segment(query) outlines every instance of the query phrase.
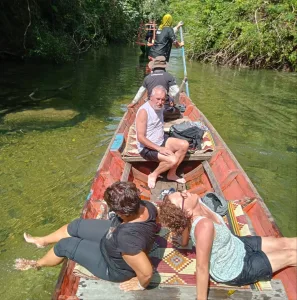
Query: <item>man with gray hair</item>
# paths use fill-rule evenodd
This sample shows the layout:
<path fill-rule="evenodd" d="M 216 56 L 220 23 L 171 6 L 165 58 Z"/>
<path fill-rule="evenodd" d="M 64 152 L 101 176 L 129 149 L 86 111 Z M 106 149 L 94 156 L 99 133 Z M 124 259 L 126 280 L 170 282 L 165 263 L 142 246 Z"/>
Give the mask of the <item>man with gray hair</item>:
<path fill-rule="evenodd" d="M 170 137 L 164 134 L 164 120 L 163 115 L 164 105 L 167 93 L 166 89 L 163 86 L 159 85 L 153 88 L 150 99 L 140 107 L 137 113 L 135 122 L 136 126 L 137 146 L 140 155 L 146 160 L 160 162 L 158 166 L 148 177 L 148 188 L 154 188 L 158 177 L 163 172 L 168 171 L 166 179 L 175 181 L 179 183 L 185 183 L 185 179 L 177 176 L 176 172 L 177 168 L 183 160 L 187 152 L 189 145 L 188 141 Z"/>

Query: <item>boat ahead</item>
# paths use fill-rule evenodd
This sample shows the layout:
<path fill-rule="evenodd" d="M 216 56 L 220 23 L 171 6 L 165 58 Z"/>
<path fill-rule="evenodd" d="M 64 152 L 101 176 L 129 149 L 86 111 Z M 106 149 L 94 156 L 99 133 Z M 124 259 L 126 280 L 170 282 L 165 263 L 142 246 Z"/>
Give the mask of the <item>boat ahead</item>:
<path fill-rule="evenodd" d="M 157 28 L 157 26 L 155 22 L 153 21 L 148 22 L 150 23 L 141 23 L 138 30 L 137 39 L 135 43 L 140 46 L 140 48 L 144 56 L 145 55 L 147 57 L 149 53 L 150 48 L 153 44 L 155 39 Z"/>
<path fill-rule="evenodd" d="M 157 201 L 162 190 L 173 187 L 177 190 L 186 189 L 202 197 L 206 192 L 215 192 L 225 198 L 228 202 L 228 213 L 225 221 L 233 232 L 238 235 L 255 235 L 281 237 L 281 233 L 263 200 L 250 180 L 230 150 L 212 125 L 203 114 L 183 92 L 180 98 L 180 103 L 186 106 L 183 118 L 173 122 L 180 122 L 184 120 L 199 121 L 208 128 L 203 138 L 202 150 L 188 155 L 179 167 L 178 172 L 183 175 L 187 182 L 185 185 L 167 181 L 162 178 L 158 180 L 155 188 L 151 191 L 147 185 L 147 176 L 156 167 L 156 163 L 144 161 L 135 150 L 135 137 L 134 122 L 136 113 L 141 102 L 125 113 L 111 141 L 99 166 L 88 197 L 82 212 L 82 218 L 106 218 L 108 208 L 103 200 L 103 195 L 106 188 L 116 181 L 133 181 L 140 191 L 142 200 Z M 83 268 L 70 261 L 64 261 L 53 297 L 58 300 L 91 299 L 194 299 L 196 294 L 195 285 L 195 253 L 191 240 L 187 247 L 177 247 L 173 245 L 170 232 L 166 228 L 162 228 L 150 253 L 151 261 L 155 270 L 153 279 L 148 289 L 142 292 L 131 292 L 125 293 L 120 290 L 117 283 L 111 283 L 100 280 Z M 210 281 L 209 286 L 209 299 L 297 299 L 297 275 L 296 268 L 286 268 L 276 274 L 270 282 L 260 282 L 250 286 L 232 287 Z M 164 127 L 167 131 L 172 122 Z"/>

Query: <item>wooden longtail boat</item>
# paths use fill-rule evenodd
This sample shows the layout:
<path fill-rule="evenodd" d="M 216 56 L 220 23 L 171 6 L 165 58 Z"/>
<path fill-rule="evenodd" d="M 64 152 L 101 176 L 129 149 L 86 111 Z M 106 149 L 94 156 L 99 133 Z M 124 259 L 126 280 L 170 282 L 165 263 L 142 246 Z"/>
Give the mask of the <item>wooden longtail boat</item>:
<path fill-rule="evenodd" d="M 153 21 L 150 23 L 141 23 L 138 30 L 137 40 L 136 40 L 135 44 L 139 45 L 142 52 L 145 56 L 148 56 L 151 45 L 152 46 L 155 39 L 155 38 L 157 27 L 156 23 Z M 148 32 L 151 32 L 151 36 L 146 40 L 146 36 Z"/>
<path fill-rule="evenodd" d="M 133 152 L 134 137 L 132 135 L 135 116 L 140 103 L 125 113 L 113 137 L 99 166 L 88 197 L 82 212 L 82 218 L 105 218 L 107 206 L 102 199 L 105 189 L 114 182 L 120 180 L 134 182 L 141 192 L 141 198 L 150 201 L 155 201 L 161 190 L 171 187 L 181 190 L 185 188 L 202 196 L 207 192 L 213 191 L 225 197 L 229 204 L 228 222 L 236 234 L 246 234 L 281 237 L 281 233 L 263 200 L 250 180 L 230 150 L 215 129 L 203 114 L 183 92 L 180 98 L 180 103 L 185 105 L 186 109 L 183 115 L 185 120 L 200 121 L 208 127 L 214 147 L 206 152 L 188 155 L 179 168 L 187 181 L 185 186 L 159 179 L 155 188 L 151 191 L 147 186 L 147 175 L 156 167 L 155 163 L 145 161 Z M 170 234 L 162 229 L 160 235 L 156 239 L 157 246 L 152 249 L 151 258 L 153 264 L 159 274 L 159 279 L 152 282 L 152 288 L 143 291 L 123 293 L 116 284 L 93 279 L 85 279 L 92 276 L 78 277 L 75 273 L 75 262 L 65 260 L 52 298 L 57 300 L 93 299 L 192 299 L 196 296 L 193 262 L 195 256 L 191 255 L 191 247 L 186 249 L 174 249 L 170 242 Z M 256 285 L 239 288 L 210 283 L 209 299 L 297 299 L 296 268 L 287 268 L 275 275 L 267 288 L 265 284 L 256 289 Z M 184 256 L 175 260 L 172 254 Z M 173 260 L 176 269 L 169 267 Z M 248 233 L 242 232 L 248 229 Z"/>

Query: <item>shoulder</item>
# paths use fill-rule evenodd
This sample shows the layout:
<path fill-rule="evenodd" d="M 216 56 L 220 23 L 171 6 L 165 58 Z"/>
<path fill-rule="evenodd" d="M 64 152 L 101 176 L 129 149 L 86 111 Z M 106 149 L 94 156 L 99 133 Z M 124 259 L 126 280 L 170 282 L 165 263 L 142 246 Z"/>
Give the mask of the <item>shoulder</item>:
<path fill-rule="evenodd" d="M 151 80 L 151 74 L 150 74 L 145 77 L 143 82 L 146 83 Z"/>
<path fill-rule="evenodd" d="M 176 81 L 174 76 L 169 73 L 165 72 L 167 73 L 166 77 L 167 75 L 168 80 L 170 80 L 170 81 L 175 83 L 176 85 Z"/>
<path fill-rule="evenodd" d="M 140 118 L 140 117 L 142 118 L 146 116 L 147 116 L 147 109 L 145 105 L 145 104 L 143 105 L 138 109 L 136 118 Z"/>
<path fill-rule="evenodd" d="M 164 26 L 163 31 L 171 33 L 174 33 L 174 31 L 172 27 L 165 27 Z"/>
<path fill-rule="evenodd" d="M 152 203 L 148 201 L 143 201 L 142 199 L 141 204 L 142 204 L 148 209 L 150 216 L 151 214 L 153 218 L 155 218 L 157 214 L 157 210 L 156 206 Z"/>
<path fill-rule="evenodd" d="M 202 232 L 212 232 L 214 229 L 214 225 L 212 221 L 210 219 L 206 218 L 201 218 L 195 227 L 195 234 L 198 234 Z"/>

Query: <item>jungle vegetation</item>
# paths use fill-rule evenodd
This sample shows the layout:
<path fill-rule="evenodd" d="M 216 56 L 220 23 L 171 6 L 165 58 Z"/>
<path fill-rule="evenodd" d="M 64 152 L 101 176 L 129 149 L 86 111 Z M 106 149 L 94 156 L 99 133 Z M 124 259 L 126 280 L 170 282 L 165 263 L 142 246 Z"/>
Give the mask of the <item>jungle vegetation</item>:
<path fill-rule="evenodd" d="M 214 62 L 224 65 L 228 65 L 249 66 L 253 68 L 271 68 L 284 70 L 297 71 L 297 0 L 291 0 L 202 0 L 198 1 L 192 0 L 186 1 L 174 0 L 170 0 L 170 6 L 171 10 L 175 17 L 184 21 L 187 32 L 186 37 L 186 43 L 187 54 L 193 59 L 201 60 L 207 62 Z"/>
<path fill-rule="evenodd" d="M 33 57 L 50 60 L 60 63 L 70 61 L 90 49 L 113 42 L 120 43 L 129 43 L 134 41 L 141 20 L 155 19 L 159 23 L 164 13 L 172 13 L 176 24 L 180 19 L 184 21 L 186 52 L 189 58 L 226 65 L 247 66 L 254 68 L 270 68 L 284 70 L 297 71 L 297 0 L 145 0 L 7 0 L 1 0 L 0 5 L 0 57 L 4 58 L 19 57 Z"/>

